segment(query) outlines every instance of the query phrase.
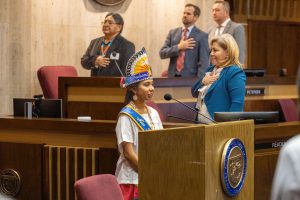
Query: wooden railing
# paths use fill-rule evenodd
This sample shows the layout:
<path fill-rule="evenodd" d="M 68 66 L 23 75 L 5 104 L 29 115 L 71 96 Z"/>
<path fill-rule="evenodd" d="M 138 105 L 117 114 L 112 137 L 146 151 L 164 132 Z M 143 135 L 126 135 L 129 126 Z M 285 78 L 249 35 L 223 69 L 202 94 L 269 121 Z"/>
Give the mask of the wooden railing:
<path fill-rule="evenodd" d="M 256 20 L 280 21 L 285 22 L 300 22 L 300 0 L 244 0 L 233 0 L 234 11 L 234 15 L 235 21 L 242 22 L 247 22 L 247 19 Z"/>

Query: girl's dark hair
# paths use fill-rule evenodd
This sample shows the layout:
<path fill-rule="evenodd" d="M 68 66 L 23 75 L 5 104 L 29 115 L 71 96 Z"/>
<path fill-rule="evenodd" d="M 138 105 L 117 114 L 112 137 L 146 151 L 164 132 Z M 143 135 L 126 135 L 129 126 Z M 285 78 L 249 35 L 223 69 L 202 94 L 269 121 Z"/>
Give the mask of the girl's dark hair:
<path fill-rule="evenodd" d="M 117 13 L 109 13 L 104 17 L 107 18 L 108 16 L 112 16 L 115 21 L 116 24 L 121 25 L 121 27 L 120 34 L 121 34 L 123 29 L 124 23 L 124 21 L 121 15 Z"/>
<path fill-rule="evenodd" d="M 127 91 L 125 97 L 124 104 L 126 105 L 131 101 L 133 100 L 134 93 L 132 92 L 134 91 L 130 90 L 134 88 L 135 90 L 138 86 L 139 82 L 137 83 L 135 83 L 129 86 L 128 85 Z"/>

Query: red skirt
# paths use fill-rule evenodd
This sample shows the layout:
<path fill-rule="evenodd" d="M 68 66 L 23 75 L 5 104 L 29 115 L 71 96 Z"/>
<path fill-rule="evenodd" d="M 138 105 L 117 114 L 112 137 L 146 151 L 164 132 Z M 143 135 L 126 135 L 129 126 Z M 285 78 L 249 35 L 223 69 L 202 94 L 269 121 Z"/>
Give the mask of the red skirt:
<path fill-rule="evenodd" d="M 138 200 L 138 187 L 136 185 L 132 184 L 120 184 L 120 186 L 124 199 L 125 200 Z"/>

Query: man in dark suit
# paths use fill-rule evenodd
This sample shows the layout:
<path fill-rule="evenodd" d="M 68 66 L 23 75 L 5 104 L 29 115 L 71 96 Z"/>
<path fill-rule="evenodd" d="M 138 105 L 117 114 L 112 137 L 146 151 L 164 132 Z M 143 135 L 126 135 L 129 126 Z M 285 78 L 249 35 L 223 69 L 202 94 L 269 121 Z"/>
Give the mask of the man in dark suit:
<path fill-rule="evenodd" d="M 86 52 L 81 59 L 82 66 L 86 69 L 91 70 L 91 76 L 121 76 L 125 75 L 126 66 L 129 59 L 135 52 L 135 47 L 133 43 L 127 40 L 120 35 L 123 29 L 124 23 L 123 18 L 119 14 L 115 13 L 110 13 L 106 15 L 102 29 L 104 36 L 92 40 Z M 115 62 L 117 62 L 120 68 L 119 70 Z M 114 58 L 117 61 L 113 61 Z"/>
<path fill-rule="evenodd" d="M 210 41 L 212 37 L 227 33 L 233 36 L 233 37 L 238 45 L 239 49 L 239 60 L 241 64 L 245 64 L 246 49 L 246 45 L 245 32 L 243 25 L 231 21 L 230 16 L 230 6 L 228 2 L 226 1 L 215 1 L 212 12 L 213 12 L 213 18 L 217 25 L 213 27 L 208 31 L 209 35 L 209 37 Z"/>
<path fill-rule="evenodd" d="M 191 4 L 186 4 L 184 10 L 182 19 L 183 27 L 176 28 L 171 30 L 168 35 L 163 46 L 160 51 L 160 55 L 161 59 L 170 58 L 170 61 L 168 71 L 168 76 L 171 77 L 203 77 L 209 65 L 209 55 L 208 38 L 208 34 L 202 31 L 195 26 L 195 22 L 196 22 L 200 15 L 200 9 L 198 6 Z"/>

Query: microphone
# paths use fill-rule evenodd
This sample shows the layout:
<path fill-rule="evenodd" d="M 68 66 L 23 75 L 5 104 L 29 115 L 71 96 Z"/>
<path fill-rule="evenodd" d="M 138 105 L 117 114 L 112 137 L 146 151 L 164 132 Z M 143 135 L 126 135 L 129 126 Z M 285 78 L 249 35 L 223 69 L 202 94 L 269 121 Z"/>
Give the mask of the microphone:
<path fill-rule="evenodd" d="M 168 117 L 173 118 L 185 121 L 193 122 L 199 124 L 199 123 L 202 124 L 201 122 L 194 120 L 184 118 L 175 116 L 173 115 L 169 115 L 168 113 L 167 117 L 170 118 Z"/>
<path fill-rule="evenodd" d="M 110 59 L 113 60 L 114 60 L 114 62 L 122 77 L 125 77 L 120 68 L 117 62 L 118 59 L 119 61 L 119 58 L 120 54 L 115 51 L 113 51 L 110 56 Z"/>
<path fill-rule="evenodd" d="M 183 103 L 178 100 L 173 98 L 172 95 L 167 93 L 167 94 L 164 95 L 164 99 L 168 101 L 173 100 L 174 100 L 187 108 L 194 112 L 195 112 L 200 115 L 214 123 L 216 123 L 216 121 L 202 114 L 197 110 Z"/>

